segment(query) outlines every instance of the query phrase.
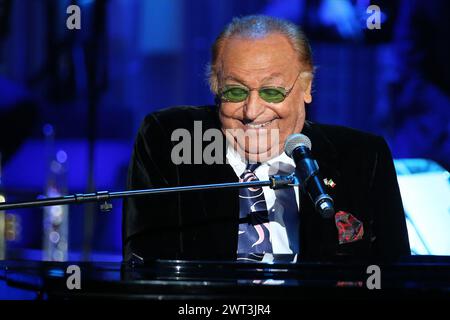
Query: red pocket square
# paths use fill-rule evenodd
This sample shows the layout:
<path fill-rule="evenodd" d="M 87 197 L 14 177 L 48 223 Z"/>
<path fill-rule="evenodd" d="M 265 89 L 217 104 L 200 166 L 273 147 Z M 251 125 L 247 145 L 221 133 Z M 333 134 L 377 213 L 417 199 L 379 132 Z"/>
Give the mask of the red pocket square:
<path fill-rule="evenodd" d="M 350 243 L 362 239 L 364 232 L 363 223 L 357 219 L 351 214 L 344 211 L 340 211 L 335 214 L 335 221 L 337 229 L 338 229 L 339 243 L 340 244 Z"/>

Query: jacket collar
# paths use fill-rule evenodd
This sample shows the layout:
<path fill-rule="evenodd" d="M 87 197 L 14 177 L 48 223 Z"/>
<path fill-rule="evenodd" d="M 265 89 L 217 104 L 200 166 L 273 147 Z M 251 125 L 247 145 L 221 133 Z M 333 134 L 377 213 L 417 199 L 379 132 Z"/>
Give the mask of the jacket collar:
<path fill-rule="evenodd" d="M 337 168 L 338 154 L 337 150 L 335 146 L 330 140 L 329 138 L 321 128 L 320 125 L 314 123 L 310 121 L 305 121 L 305 123 L 301 133 L 309 137 L 311 141 L 312 146 L 311 151 L 313 157 L 319 163 L 320 171 L 324 178 L 329 176 L 334 179 L 340 179 L 340 173 Z"/>

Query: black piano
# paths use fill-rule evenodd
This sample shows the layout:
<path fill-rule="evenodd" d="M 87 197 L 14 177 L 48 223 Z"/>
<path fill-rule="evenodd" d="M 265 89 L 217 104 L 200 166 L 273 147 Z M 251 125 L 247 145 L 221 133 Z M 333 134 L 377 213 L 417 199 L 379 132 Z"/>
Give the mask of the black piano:
<path fill-rule="evenodd" d="M 319 299 L 358 299 L 362 300 L 383 299 L 450 299 L 450 257 L 438 256 L 412 256 L 407 259 L 394 262 L 376 264 L 365 261 L 348 263 L 344 259 L 330 262 L 297 262 L 257 263 L 220 261 L 137 260 L 125 263 L 113 262 L 54 262 L 32 261 L 0 261 L 0 280 L 6 288 L 18 288 L 35 293 L 35 299 L 142 299 L 160 301 L 232 301 L 236 302 L 255 301 L 261 302 L 310 300 Z"/>

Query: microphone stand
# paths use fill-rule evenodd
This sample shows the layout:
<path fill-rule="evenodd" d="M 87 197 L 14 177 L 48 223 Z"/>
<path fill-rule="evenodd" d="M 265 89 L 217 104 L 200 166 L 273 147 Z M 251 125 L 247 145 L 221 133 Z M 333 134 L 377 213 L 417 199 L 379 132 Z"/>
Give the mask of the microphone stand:
<path fill-rule="evenodd" d="M 99 209 L 104 212 L 108 212 L 112 210 L 112 204 L 108 201 L 115 199 L 149 195 L 201 190 L 223 189 L 238 188 L 259 187 L 268 186 L 272 189 L 277 189 L 296 186 L 300 185 L 297 179 L 294 175 L 284 176 L 274 175 L 269 177 L 269 180 L 261 181 L 238 182 L 228 183 L 197 185 L 150 189 L 134 190 L 113 192 L 105 191 L 100 191 L 93 193 L 79 194 L 69 195 L 61 197 L 47 198 L 29 201 L 8 203 L 6 202 L 0 203 L 0 211 L 13 209 L 17 209 L 35 207 L 40 207 L 73 204 L 78 204 L 92 202 L 102 202 Z"/>

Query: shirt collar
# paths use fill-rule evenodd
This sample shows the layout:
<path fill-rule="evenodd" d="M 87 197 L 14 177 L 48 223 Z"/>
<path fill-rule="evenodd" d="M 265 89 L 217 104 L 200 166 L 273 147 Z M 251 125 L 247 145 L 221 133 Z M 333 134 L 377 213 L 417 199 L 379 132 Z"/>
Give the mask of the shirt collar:
<path fill-rule="evenodd" d="M 246 165 L 246 161 L 244 157 L 232 147 L 228 143 L 227 149 L 227 153 L 226 157 L 229 164 L 240 169 L 239 171 L 244 172 Z M 285 151 L 277 156 L 263 163 L 262 163 L 260 167 L 268 166 L 269 167 L 276 163 L 283 163 L 288 164 L 295 167 L 295 163 L 293 159 L 288 156 Z"/>

